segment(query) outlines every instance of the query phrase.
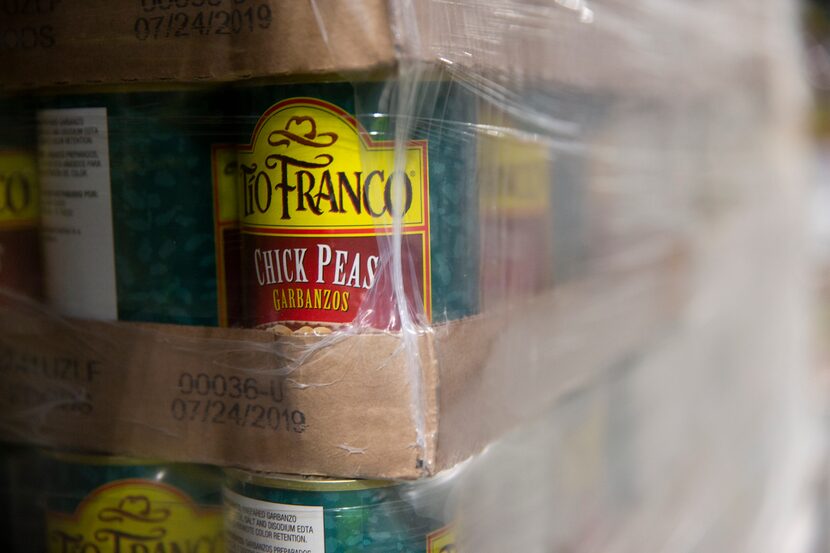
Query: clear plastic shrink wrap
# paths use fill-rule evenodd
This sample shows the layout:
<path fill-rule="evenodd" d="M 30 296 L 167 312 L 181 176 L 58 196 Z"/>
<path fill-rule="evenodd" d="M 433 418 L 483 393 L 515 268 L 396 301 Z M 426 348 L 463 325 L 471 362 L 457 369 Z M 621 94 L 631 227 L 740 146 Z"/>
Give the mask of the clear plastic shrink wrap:
<path fill-rule="evenodd" d="M 807 264 L 803 238 L 802 109 L 805 105 L 794 6 L 785 0 L 698 2 L 543 0 L 456 1 L 96 0 L 88 3 L 7 1 L 0 8 L 3 128 L 0 132 L 0 436 L 5 442 L 0 497 L 19 521 L 45 507 L 47 528 L 27 527 L 56 551 L 107 550 L 161 516 L 196 534 L 147 537 L 147 543 L 251 551 L 286 545 L 252 520 L 273 505 L 293 505 L 319 538 L 290 534 L 314 551 L 535 551 L 708 553 L 805 551 L 813 530 L 807 493 L 817 449 L 809 365 Z M 225 539 L 210 522 L 220 510 L 214 469 L 179 462 L 226 467 Z M 155 480 L 143 504 L 119 502 L 118 485 Z M 262 473 L 396 480 L 402 483 L 313 481 Z M 14 233 L 39 236 L 28 248 Z"/>

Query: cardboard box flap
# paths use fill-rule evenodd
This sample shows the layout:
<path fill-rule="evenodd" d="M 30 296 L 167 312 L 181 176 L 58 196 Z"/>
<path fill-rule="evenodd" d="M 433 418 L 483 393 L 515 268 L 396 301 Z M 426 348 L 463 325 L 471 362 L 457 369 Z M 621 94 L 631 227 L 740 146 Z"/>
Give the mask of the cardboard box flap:
<path fill-rule="evenodd" d="M 325 15 L 317 14 L 316 3 L 272 0 L 207 0 L 203 2 L 167 0 L 86 0 L 82 3 L 56 0 L 17 2 L 0 9 L 0 33 L 3 39 L 0 61 L 5 86 L 15 87 L 99 83 L 229 80 L 252 77 L 367 71 L 395 63 L 395 53 L 385 0 L 336 0 L 325 3 Z"/>
<path fill-rule="evenodd" d="M 114 452 L 141 457 L 161 457 L 176 461 L 198 461 L 282 472 L 404 478 L 420 477 L 432 454 L 436 420 L 434 392 L 436 376 L 431 374 L 420 383 L 424 405 L 412 406 L 416 397 L 405 362 L 408 357 L 425 359 L 425 367 L 431 371 L 429 335 L 415 336 L 411 346 L 423 349 L 417 354 L 408 354 L 401 337 L 382 333 L 320 338 L 280 337 L 261 331 L 61 320 L 34 309 L 0 308 L 0 373 L 5 384 L 2 401 L 2 433 L 8 437 L 50 446 Z"/>

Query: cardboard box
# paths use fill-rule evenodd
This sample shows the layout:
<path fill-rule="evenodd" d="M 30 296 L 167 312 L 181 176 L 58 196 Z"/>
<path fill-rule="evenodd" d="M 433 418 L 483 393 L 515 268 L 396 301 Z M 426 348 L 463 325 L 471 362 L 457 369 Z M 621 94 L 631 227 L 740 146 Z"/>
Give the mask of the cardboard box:
<path fill-rule="evenodd" d="M 653 261 L 564 284 L 525 301 L 488 308 L 487 314 L 409 333 L 338 334 L 327 337 L 279 337 L 263 331 L 65 320 L 18 298 L 6 298 L 0 307 L 0 439 L 137 456 L 228 465 L 257 470 L 353 477 L 416 478 L 437 472 L 470 457 L 520 422 L 533 417 L 574 387 L 586 385 L 619 359 L 642 352 L 674 320 L 683 286 L 683 251 L 674 246 Z M 175 81 L 222 81 L 266 76 L 293 79 L 298 75 L 370 73 L 392 69 L 401 55 L 424 60 L 450 59 L 450 71 L 504 71 L 519 52 L 509 49 L 466 48 L 469 27 L 482 22 L 443 2 L 413 2 L 406 13 L 391 12 L 387 0 L 296 2 L 273 0 L 88 0 L 82 4 L 61 0 L 7 2 L 0 7 L 0 70 L 8 87 Z M 551 53 L 530 67 L 537 78 L 588 75 L 585 86 L 599 86 L 620 72 L 556 72 L 572 50 L 549 49 L 543 32 L 530 37 Z M 582 35 L 574 14 L 563 8 L 563 26 L 574 40 Z M 417 35 L 395 33 L 396 25 L 410 17 Z"/>
<path fill-rule="evenodd" d="M 282 472 L 344 476 L 412 479 L 438 472 L 481 451 L 488 443 L 574 388 L 587 385 L 620 358 L 642 352 L 670 326 L 679 308 L 684 288 L 684 256 L 673 250 L 650 266 L 616 271 L 559 288 L 512 307 L 416 333 L 335 334 L 327 337 L 281 337 L 265 331 L 65 320 L 19 298 L 6 298 L 0 312 L 0 439 L 61 447 Z"/>
<path fill-rule="evenodd" d="M 656 68 L 642 65 L 640 40 L 620 30 L 618 20 L 636 17 L 640 3 L 616 2 L 604 7 L 597 19 L 588 8 L 563 5 L 545 8 L 544 17 L 518 12 L 522 25 L 505 25 L 504 12 L 473 2 L 362 0 L 291 1 L 271 0 L 16 0 L 0 4 L 0 88 L 11 88 L 118 83 L 226 81 L 262 77 L 292 79 L 317 75 L 364 75 L 387 71 L 402 59 L 440 63 L 462 76 L 499 75 L 518 82 L 528 80 L 563 83 L 581 88 L 626 91 L 672 91 L 666 72 L 685 72 L 683 64 L 672 63 Z M 674 21 L 665 22 L 668 33 Z"/>
<path fill-rule="evenodd" d="M 325 13 L 316 11 L 314 2 L 271 0 L 85 0 L 81 2 L 66 0 L 18 0 L 0 5 L 0 71 L 6 88 L 75 84 L 176 81 L 182 82 L 223 81 L 254 77 L 299 74 L 325 74 L 374 71 L 394 64 L 396 57 L 386 0 L 335 0 L 318 3 Z"/>

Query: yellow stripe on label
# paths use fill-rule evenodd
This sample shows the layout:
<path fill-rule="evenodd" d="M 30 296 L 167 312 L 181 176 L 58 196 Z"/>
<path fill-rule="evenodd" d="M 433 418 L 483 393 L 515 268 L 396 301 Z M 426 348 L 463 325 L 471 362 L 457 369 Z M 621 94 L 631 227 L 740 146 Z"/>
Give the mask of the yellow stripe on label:
<path fill-rule="evenodd" d="M 0 150 L 0 227 L 15 227 L 35 224 L 39 217 L 40 195 L 39 188 L 37 184 L 37 168 L 34 154 L 24 150 Z"/>

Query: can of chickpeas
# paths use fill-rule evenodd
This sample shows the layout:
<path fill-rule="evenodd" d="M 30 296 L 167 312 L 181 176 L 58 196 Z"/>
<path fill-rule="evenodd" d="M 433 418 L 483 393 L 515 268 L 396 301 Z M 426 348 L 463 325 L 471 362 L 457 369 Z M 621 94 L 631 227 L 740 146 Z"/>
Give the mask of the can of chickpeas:
<path fill-rule="evenodd" d="M 416 100 L 396 115 L 403 86 L 393 80 L 361 83 L 323 82 L 300 84 L 250 84 L 238 87 L 236 94 L 249 141 L 239 147 L 239 214 L 241 231 L 243 319 L 246 326 L 290 330 L 356 325 L 379 329 L 400 329 L 403 311 L 418 322 L 429 323 L 460 318 L 478 312 L 478 210 L 475 171 L 476 145 L 469 128 L 476 120 L 475 104 L 461 85 L 438 79 L 414 85 Z"/>
<path fill-rule="evenodd" d="M 444 494 L 427 496 L 433 504 L 431 509 L 423 509 L 417 496 L 412 493 L 418 484 L 406 484 L 386 481 L 331 479 L 258 473 L 227 469 L 224 493 L 225 508 L 226 548 L 228 553 L 266 552 L 271 553 L 345 553 L 355 551 L 385 553 L 392 551 L 403 553 L 453 551 L 454 535 L 441 500 L 447 499 Z"/>
<path fill-rule="evenodd" d="M 84 455 L 56 452 L 45 452 L 43 466 L 46 514 L 47 550 L 52 553 L 174 552 L 217 553 L 224 551 L 221 503 L 221 470 L 214 467 L 97 455 Z"/>
<path fill-rule="evenodd" d="M 83 318 L 215 326 L 234 325 L 238 308 L 238 281 L 233 272 L 238 266 L 238 235 L 235 199 L 236 143 L 240 140 L 226 120 L 227 90 L 221 85 L 165 86 L 136 85 L 62 89 L 41 93 L 38 98 L 37 127 L 40 178 L 44 192 L 44 248 L 47 300 L 60 313 Z"/>

